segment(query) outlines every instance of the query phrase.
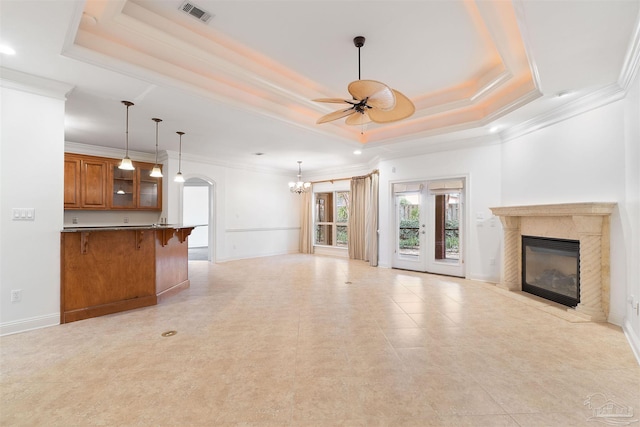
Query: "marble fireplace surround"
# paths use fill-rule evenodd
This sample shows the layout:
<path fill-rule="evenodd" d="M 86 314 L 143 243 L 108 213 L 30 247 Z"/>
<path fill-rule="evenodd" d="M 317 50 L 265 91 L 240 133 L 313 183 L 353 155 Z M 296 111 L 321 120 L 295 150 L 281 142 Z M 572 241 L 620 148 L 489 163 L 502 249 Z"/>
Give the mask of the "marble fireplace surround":
<path fill-rule="evenodd" d="M 580 240 L 580 303 L 574 308 L 567 309 L 588 320 L 602 322 L 607 320 L 609 309 L 609 293 L 610 261 L 609 256 L 610 234 L 609 227 L 611 214 L 616 205 L 615 203 L 571 203 L 561 204 L 498 207 L 490 208 L 493 214 L 500 218 L 504 232 L 504 251 L 501 281 L 498 286 L 511 291 L 522 291 L 521 273 L 522 269 L 521 235 L 563 239 Z"/>

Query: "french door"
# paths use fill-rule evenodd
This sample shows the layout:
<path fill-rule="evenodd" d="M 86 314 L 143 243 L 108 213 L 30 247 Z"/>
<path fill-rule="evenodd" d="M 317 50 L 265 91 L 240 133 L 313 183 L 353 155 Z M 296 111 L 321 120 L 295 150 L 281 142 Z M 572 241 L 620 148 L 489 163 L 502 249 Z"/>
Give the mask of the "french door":
<path fill-rule="evenodd" d="M 465 214 L 464 205 L 464 179 L 451 179 L 449 180 L 425 181 L 408 183 L 394 184 L 393 191 L 395 218 L 395 233 L 393 267 L 397 268 L 462 277 L 465 276 L 463 251 L 464 236 L 463 227 Z"/>

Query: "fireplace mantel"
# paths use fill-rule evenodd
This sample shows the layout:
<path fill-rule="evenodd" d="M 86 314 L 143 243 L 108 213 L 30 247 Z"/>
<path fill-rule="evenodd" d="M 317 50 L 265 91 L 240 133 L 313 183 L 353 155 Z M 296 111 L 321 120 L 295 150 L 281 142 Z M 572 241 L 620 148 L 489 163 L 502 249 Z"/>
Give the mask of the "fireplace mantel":
<path fill-rule="evenodd" d="M 514 216 L 518 217 L 531 216 L 540 216 L 544 217 L 555 216 L 594 215 L 607 216 L 611 214 L 617 203 L 570 203 L 568 204 L 534 205 L 524 206 L 519 206 L 499 207 L 491 208 L 493 214 L 500 217 L 507 216 Z"/>
<path fill-rule="evenodd" d="M 591 321 L 606 321 L 609 307 L 609 218 L 615 207 L 616 203 L 592 203 L 576 203 L 499 207 L 491 208 L 492 213 L 500 218 L 504 231 L 504 254 L 500 287 L 513 291 L 522 291 L 521 267 L 522 261 L 521 245 L 522 235 L 580 240 L 580 302 L 574 311 Z"/>

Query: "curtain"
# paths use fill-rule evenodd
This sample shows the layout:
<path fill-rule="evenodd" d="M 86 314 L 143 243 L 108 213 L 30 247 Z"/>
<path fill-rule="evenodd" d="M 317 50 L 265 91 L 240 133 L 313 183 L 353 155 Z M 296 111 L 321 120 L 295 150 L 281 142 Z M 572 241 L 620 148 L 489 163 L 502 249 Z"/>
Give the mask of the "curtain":
<path fill-rule="evenodd" d="M 349 242 L 348 249 L 350 258 L 368 261 L 371 266 L 377 266 L 378 262 L 378 182 L 379 182 L 377 173 L 373 173 L 365 177 L 355 177 L 351 179 L 348 227 L 349 237 Z"/>
<path fill-rule="evenodd" d="M 302 193 L 300 198 L 301 202 L 301 212 L 300 225 L 301 223 L 299 238 L 299 251 L 302 253 L 311 253 L 313 252 L 311 223 L 312 225 L 312 218 L 311 214 L 312 210 L 311 203 L 311 196 L 313 193 L 312 189 L 308 192 Z"/>
<path fill-rule="evenodd" d="M 367 190 L 366 178 L 360 177 L 352 178 L 350 185 L 350 198 L 348 222 L 348 248 L 349 258 L 361 260 L 365 260 L 366 232 Z"/>
<path fill-rule="evenodd" d="M 367 234 L 368 238 L 367 245 L 367 254 L 370 265 L 376 267 L 378 264 L 378 216 L 379 208 L 378 210 L 379 194 L 379 177 L 377 173 L 372 173 L 370 176 L 370 182 L 369 197 L 370 197 L 368 213 L 368 220 Z"/>

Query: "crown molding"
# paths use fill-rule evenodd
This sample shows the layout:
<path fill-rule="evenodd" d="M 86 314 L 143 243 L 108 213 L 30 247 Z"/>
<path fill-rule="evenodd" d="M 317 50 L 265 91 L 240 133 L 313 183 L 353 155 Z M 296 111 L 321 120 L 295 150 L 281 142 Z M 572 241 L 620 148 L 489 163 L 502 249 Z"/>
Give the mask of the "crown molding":
<path fill-rule="evenodd" d="M 62 100 L 66 100 L 69 93 L 73 90 L 74 86 L 70 84 L 58 81 L 48 79 L 7 68 L 0 67 L 0 87 L 21 91 Z"/>
<path fill-rule="evenodd" d="M 618 84 L 614 83 L 592 92 L 575 100 L 533 118 L 503 131 L 500 134 L 504 143 L 506 142 L 544 128 L 619 100 L 625 98 L 626 92 Z"/>
<path fill-rule="evenodd" d="M 70 153 L 80 154 L 118 159 L 123 157 L 124 149 L 119 149 L 108 147 L 98 146 L 74 142 L 69 141 L 65 141 L 64 147 L 64 151 Z M 155 153 L 148 153 L 129 150 L 129 155 L 132 160 L 137 161 L 153 163 L 155 162 Z M 161 159 L 160 154 L 158 159 Z"/>
<path fill-rule="evenodd" d="M 621 71 L 618 82 L 620 87 L 626 92 L 627 92 L 640 68 L 640 14 L 639 12 L 634 31 L 633 36 L 629 45 Z"/>

